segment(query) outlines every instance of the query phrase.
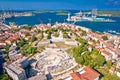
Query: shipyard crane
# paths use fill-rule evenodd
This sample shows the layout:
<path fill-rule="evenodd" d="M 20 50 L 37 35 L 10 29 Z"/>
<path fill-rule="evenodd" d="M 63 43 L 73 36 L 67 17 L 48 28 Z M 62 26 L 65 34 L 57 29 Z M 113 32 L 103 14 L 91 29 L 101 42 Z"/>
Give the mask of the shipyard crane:
<path fill-rule="evenodd" d="M 67 21 L 70 21 L 71 17 L 71 15 L 70 17 L 71 13 L 69 11 Z"/>
<path fill-rule="evenodd" d="M 93 9 L 92 12 L 92 17 L 95 18 L 97 17 L 97 9 Z"/>

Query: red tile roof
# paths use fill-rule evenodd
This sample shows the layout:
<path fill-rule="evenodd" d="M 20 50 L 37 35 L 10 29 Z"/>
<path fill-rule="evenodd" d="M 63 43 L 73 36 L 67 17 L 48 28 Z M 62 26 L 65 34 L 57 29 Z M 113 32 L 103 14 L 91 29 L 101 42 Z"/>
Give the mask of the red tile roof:
<path fill-rule="evenodd" d="M 17 60 L 22 58 L 24 56 L 21 54 L 17 54 L 15 55 L 10 57 L 10 60 L 4 63 L 3 65 L 6 66 L 12 63 Z"/>
<path fill-rule="evenodd" d="M 17 34 L 15 34 L 13 35 L 6 40 L 7 41 L 14 41 L 15 39 L 19 38 L 19 35 Z"/>
<path fill-rule="evenodd" d="M 116 67 L 111 67 L 109 71 L 112 73 L 114 73 L 116 69 L 114 68 Z"/>
<path fill-rule="evenodd" d="M 115 48 L 109 47 L 106 48 L 113 52 L 117 55 L 120 55 L 120 52 L 119 51 L 114 49 Z"/>
<path fill-rule="evenodd" d="M 76 72 L 74 72 L 70 74 L 72 78 L 72 80 L 81 80 L 80 75 Z"/>
<path fill-rule="evenodd" d="M 102 48 L 96 48 L 99 52 L 103 50 Z"/>
<path fill-rule="evenodd" d="M 100 76 L 100 74 L 96 72 L 96 71 L 89 67 L 85 67 L 83 70 L 87 71 L 86 72 L 80 75 L 86 80 L 93 80 L 98 77 Z M 83 79 L 82 78 L 82 80 L 83 80 Z"/>
<path fill-rule="evenodd" d="M 72 78 L 72 80 L 93 80 L 100 76 L 100 74 L 96 72 L 96 71 L 89 67 L 86 67 L 82 69 L 85 71 L 85 72 L 81 74 L 80 74 L 76 72 L 70 74 Z"/>
<path fill-rule="evenodd" d="M 110 55 L 111 53 L 104 50 L 101 52 L 107 55 Z"/>

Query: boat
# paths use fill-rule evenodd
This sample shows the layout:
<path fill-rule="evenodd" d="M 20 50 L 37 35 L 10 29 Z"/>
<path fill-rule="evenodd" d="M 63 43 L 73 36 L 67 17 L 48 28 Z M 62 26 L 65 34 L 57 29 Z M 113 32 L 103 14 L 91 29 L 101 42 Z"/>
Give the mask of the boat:
<path fill-rule="evenodd" d="M 113 30 L 109 30 L 108 32 L 113 33 L 117 33 L 117 32 Z"/>

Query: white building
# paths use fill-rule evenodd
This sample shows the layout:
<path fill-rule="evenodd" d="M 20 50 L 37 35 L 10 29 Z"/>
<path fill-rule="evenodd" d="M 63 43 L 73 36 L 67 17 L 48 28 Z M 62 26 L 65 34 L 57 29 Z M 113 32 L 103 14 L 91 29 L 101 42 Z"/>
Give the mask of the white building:
<path fill-rule="evenodd" d="M 47 80 L 46 75 L 44 74 L 40 74 L 29 78 L 28 80 Z"/>
<path fill-rule="evenodd" d="M 23 58 L 16 61 L 5 67 L 6 70 L 9 76 L 14 80 L 23 80 L 27 79 L 25 71 L 23 68 L 27 67 L 29 62 L 28 61 L 27 57 L 23 57 Z"/>
<path fill-rule="evenodd" d="M 104 50 L 105 51 L 101 51 L 101 55 L 103 55 L 105 57 L 106 61 L 112 59 L 112 54 L 111 53 Z"/>
<path fill-rule="evenodd" d="M 119 78 L 120 76 L 120 72 L 116 72 L 116 74 Z"/>
<path fill-rule="evenodd" d="M 25 80 L 27 78 L 26 75 L 25 70 L 14 64 L 11 64 L 6 67 L 5 68 L 9 76 L 14 80 Z"/>

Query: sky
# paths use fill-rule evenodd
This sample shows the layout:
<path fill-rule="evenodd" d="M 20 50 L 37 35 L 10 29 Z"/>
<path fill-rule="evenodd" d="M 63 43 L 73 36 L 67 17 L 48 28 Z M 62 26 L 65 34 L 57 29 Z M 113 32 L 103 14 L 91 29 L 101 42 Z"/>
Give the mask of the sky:
<path fill-rule="evenodd" d="M 120 10 L 120 0 L 0 0 L 0 10 L 6 9 L 5 10 L 9 9 L 16 10 L 90 10 L 94 8 L 95 8 L 99 10 Z"/>

